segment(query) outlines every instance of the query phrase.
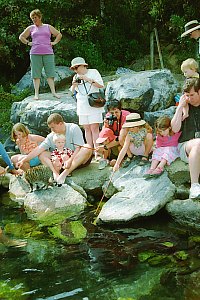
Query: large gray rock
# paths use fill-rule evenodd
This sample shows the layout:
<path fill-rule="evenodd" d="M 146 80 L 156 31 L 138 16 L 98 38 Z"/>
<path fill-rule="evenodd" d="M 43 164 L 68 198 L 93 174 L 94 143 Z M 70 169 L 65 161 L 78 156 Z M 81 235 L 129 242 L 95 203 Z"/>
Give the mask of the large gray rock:
<path fill-rule="evenodd" d="M 74 73 L 69 67 L 61 66 L 56 66 L 55 70 L 56 74 L 56 75 L 54 79 L 56 88 L 63 86 L 71 80 L 72 76 Z M 29 70 L 20 80 L 13 89 L 11 93 L 18 94 L 24 90 L 28 89 L 29 90 L 32 92 L 34 92 L 33 80 L 32 81 L 31 75 L 31 71 Z M 49 90 L 49 87 L 47 82 L 45 73 L 43 68 L 42 75 L 40 85 L 40 92 L 44 92 Z"/>
<path fill-rule="evenodd" d="M 200 202 L 197 200 L 185 199 L 187 200 L 175 200 L 170 203 L 166 204 L 166 209 L 171 216 L 179 223 L 183 225 L 189 226 L 196 229 L 200 230 Z"/>
<path fill-rule="evenodd" d="M 132 71 L 124 74 L 118 79 L 110 82 L 108 82 L 106 90 L 106 99 L 111 100 L 113 99 L 122 100 L 122 104 L 123 108 L 139 111 L 153 111 L 162 110 L 167 108 L 174 103 L 173 99 L 174 95 L 177 91 L 178 85 L 176 81 L 169 70 L 165 69 L 163 70 L 159 70 L 136 72 Z"/>
<path fill-rule="evenodd" d="M 176 106 L 172 106 L 166 109 L 153 112 L 144 112 L 144 117 L 145 121 L 147 121 L 153 128 L 155 124 L 155 122 L 159 117 L 163 116 L 167 116 L 172 119 L 173 116 L 175 112 Z"/>
<path fill-rule="evenodd" d="M 60 92 L 59 94 L 62 98 L 58 99 L 47 93 L 40 95 L 40 100 L 33 100 L 33 96 L 28 97 L 20 102 L 14 102 L 11 109 L 11 120 L 13 124 L 20 122 L 26 125 L 31 131 L 31 132 L 40 134 L 46 136 L 49 131 L 48 127 L 46 122 L 49 115 L 53 113 L 61 113 L 65 121 L 68 122 L 78 123 L 78 117 L 76 113 L 76 103 L 71 95 L 72 94 L 68 91 L 64 92 Z"/>
<path fill-rule="evenodd" d="M 33 192 L 26 194 L 24 200 L 24 204 L 25 210 L 29 218 L 39 220 L 41 221 L 48 218 L 49 219 L 57 214 L 63 214 L 67 216 L 69 211 L 69 215 L 75 215 L 83 211 L 86 205 L 86 199 L 82 195 L 66 184 L 65 183 L 62 187 L 58 187 L 50 188 L 46 190 L 41 190 Z"/>
<path fill-rule="evenodd" d="M 157 178 L 147 180 L 143 178 L 144 168 L 136 165 L 131 164 L 128 169 L 116 172 L 113 178 L 112 183 L 119 192 L 113 195 L 104 205 L 102 209 L 97 218 L 97 222 L 125 222 L 141 217 L 153 215 L 163 207 L 164 207 L 166 203 L 172 200 L 175 192 L 175 187 L 168 178 L 166 173 Z"/>

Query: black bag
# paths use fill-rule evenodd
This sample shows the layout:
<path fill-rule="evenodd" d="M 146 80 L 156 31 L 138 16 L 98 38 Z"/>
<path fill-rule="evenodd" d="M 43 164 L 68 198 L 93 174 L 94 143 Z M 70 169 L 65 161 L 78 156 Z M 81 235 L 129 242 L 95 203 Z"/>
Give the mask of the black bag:
<path fill-rule="evenodd" d="M 104 94 L 100 91 L 98 92 L 92 93 L 88 95 L 88 101 L 90 106 L 93 107 L 98 107 L 96 108 L 102 107 L 104 106 L 106 101 L 104 97 Z"/>

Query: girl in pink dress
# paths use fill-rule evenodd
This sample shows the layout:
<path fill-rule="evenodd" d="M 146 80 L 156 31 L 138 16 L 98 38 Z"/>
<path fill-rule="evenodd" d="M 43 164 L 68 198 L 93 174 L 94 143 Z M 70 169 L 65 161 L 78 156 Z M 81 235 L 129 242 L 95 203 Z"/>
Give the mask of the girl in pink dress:
<path fill-rule="evenodd" d="M 165 164 L 169 165 L 176 159 L 179 157 L 178 144 L 178 140 L 181 134 L 181 132 L 175 133 L 172 131 L 171 126 L 171 121 L 169 117 L 165 116 L 158 118 L 156 122 L 156 147 L 152 155 L 152 161 L 150 169 L 146 172 L 145 177 L 158 176 L 162 174 L 164 169 Z"/>

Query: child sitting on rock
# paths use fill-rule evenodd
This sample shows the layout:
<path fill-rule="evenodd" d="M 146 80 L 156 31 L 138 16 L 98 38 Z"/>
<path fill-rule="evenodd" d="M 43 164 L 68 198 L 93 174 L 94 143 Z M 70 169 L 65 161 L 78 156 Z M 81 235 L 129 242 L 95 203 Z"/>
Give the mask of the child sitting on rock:
<path fill-rule="evenodd" d="M 17 167 L 18 167 L 18 161 L 20 161 L 23 157 L 27 155 L 34 149 L 42 142 L 43 142 L 45 138 L 39 135 L 31 134 L 27 127 L 24 124 L 20 123 L 16 123 L 13 127 L 11 133 L 11 139 L 15 142 L 19 149 L 21 154 L 17 154 L 11 157 L 11 160 L 13 164 Z M 28 162 L 24 163 L 23 168 L 22 166 L 23 171 L 27 171 L 30 167 L 38 166 L 41 162 L 39 158 L 35 157 Z"/>
<path fill-rule="evenodd" d="M 113 132 L 110 128 L 103 128 L 99 135 L 99 137 L 96 141 L 96 143 L 104 145 L 103 146 L 103 150 L 102 154 L 103 158 L 99 160 L 99 165 L 98 169 L 100 170 L 104 169 L 109 163 L 112 167 L 116 160 L 111 158 L 117 158 L 119 151 L 119 144 L 118 139 L 116 142 L 116 137 Z M 96 149 L 97 153 L 98 151 L 98 146 Z M 107 146 L 109 143 L 109 149 Z"/>
<path fill-rule="evenodd" d="M 64 134 L 58 134 L 54 133 L 53 136 L 53 141 L 56 146 L 56 149 L 51 153 L 51 157 L 52 163 L 56 171 L 59 173 L 61 169 L 67 169 L 68 167 L 67 160 L 73 155 L 74 151 L 73 151 L 69 148 L 64 148 L 66 139 Z"/>
<path fill-rule="evenodd" d="M 199 72 L 198 74 L 199 67 L 198 62 L 192 58 L 189 58 L 182 62 L 181 66 L 181 70 L 183 73 L 186 79 L 191 78 L 199 78 Z M 189 108 L 188 103 L 183 109 L 183 120 L 188 117 Z"/>
<path fill-rule="evenodd" d="M 164 167 L 166 164 L 169 165 L 176 159 L 179 157 L 178 144 L 178 140 L 181 134 L 181 132 L 175 133 L 172 131 L 171 126 L 171 121 L 169 117 L 165 116 L 158 118 L 156 122 L 156 147 L 152 155 L 152 161 L 150 169 L 146 172 L 145 177 L 149 177 L 158 176 L 162 174 L 164 170 Z"/>
<path fill-rule="evenodd" d="M 126 116 L 126 121 L 123 125 L 122 128 L 126 128 L 127 130 L 124 144 L 120 152 L 116 162 L 114 166 L 113 171 L 117 171 L 119 168 L 122 161 L 128 150 L 132 153 L 132 156 L 137 156 L 141 158 L 141 164 L 148 162 L 149 153 L 150 153 L 152 148 L 153 142 L 152 130 L 150 126 L 147 124 L 145 120 L 141 119 L 141 116 L 137 113 L 132 113 Z"/>

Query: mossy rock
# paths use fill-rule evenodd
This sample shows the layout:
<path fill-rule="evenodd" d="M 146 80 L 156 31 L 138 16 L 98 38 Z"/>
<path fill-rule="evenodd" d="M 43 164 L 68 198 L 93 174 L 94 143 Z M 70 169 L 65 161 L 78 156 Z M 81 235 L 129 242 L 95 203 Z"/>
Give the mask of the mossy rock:
<path fill-rule="evenodd" d="M 7 281 L 0 281 L 0 299 L 9 300 L 14 300 L 12 299 L 19 300 L 23 300 L 28 299 L 28 295 L 24 295 L 25 289 L 22 283 L 14 282 L 15 281 L 11 281 L 5 280 Z"/>
<path fill-rule="evenodd" d="M 56 238 L 60 239 L 68 244 L 75 244 L 79 243 L 86 237 L 87 233 L 87 232 L 86 228 L 82 225 L 81 221 L 72 221 L 68 223 L 66 223 L 63 225 L 59 225 L 52 227 L 51 227 L 48 229 L 50 234 L 53 235 L 54 238 Z"/>
<path fill-rule="evenodd" d="M 24 223 L 10 223 L 6 224 L 4 228 L 4 232 L 7 234 L 10 234 L 16 237 L 20 238 L 37 237 L 41 237 L 43 234 L 35 224 L 35 223 L 28 221 L 30 222 Z"/>

